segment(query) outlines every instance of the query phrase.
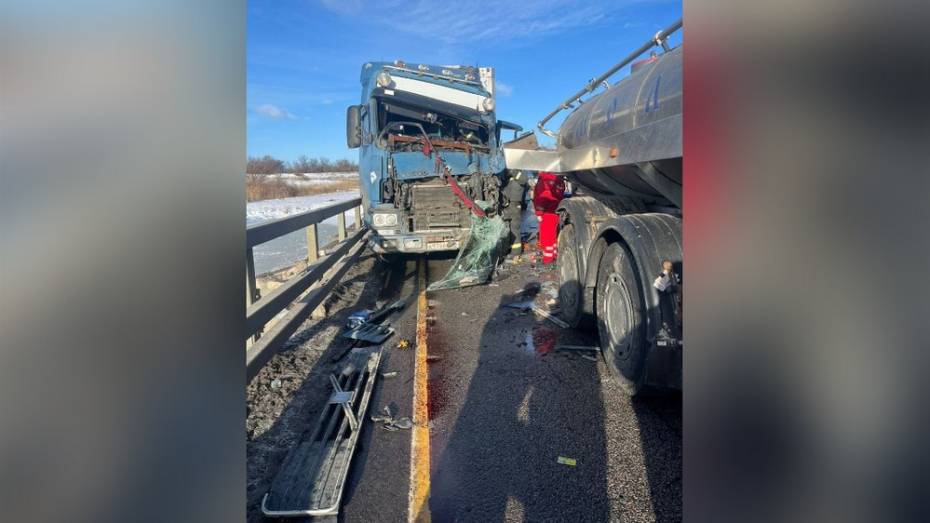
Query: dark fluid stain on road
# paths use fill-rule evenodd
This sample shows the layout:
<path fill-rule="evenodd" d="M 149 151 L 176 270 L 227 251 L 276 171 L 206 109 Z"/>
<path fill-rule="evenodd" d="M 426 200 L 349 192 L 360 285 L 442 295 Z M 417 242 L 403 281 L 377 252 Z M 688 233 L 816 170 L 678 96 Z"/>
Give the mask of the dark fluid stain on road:
<path fill-rule="evenodd" d="M 558 333 L 552 329 L 541 325 L 538 325 L 533 328 L 532 334 L 533 346 L 537 354 L 544 355 L 552 353 L 558 340 Z"/>
<path fill-rule="evenodd" d="M 427 366 L 428 387 L 427 402 L 428 419 L 431 421 L 442 412 L 447 403 L 447 396 L 443 379 L 448 349 L 445 339 L 440 329 L 433 325 L 429 325 L 427 337 L 428 341 Z"/>

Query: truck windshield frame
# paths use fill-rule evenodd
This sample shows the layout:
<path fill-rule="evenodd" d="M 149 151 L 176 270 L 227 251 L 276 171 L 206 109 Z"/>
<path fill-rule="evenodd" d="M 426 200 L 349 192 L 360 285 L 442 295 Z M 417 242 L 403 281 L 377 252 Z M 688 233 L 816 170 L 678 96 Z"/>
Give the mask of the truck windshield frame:
<path fill-rule="evenodd" d="M 421 125 L 435 148 L 444 149 L 489 152 L 493 144 L 494 139 L 491 127 L 486 120 L 485 116 L 476 110 L 472 113 L 467 109 L 452 110 L 441 102 L 431 102 L 417 103 L 379 97 L 376 100 L 376 147 L 388 150 L 419 150 L 423 147 Z M 408 124 L 408 130 L 397 124 Z"/>

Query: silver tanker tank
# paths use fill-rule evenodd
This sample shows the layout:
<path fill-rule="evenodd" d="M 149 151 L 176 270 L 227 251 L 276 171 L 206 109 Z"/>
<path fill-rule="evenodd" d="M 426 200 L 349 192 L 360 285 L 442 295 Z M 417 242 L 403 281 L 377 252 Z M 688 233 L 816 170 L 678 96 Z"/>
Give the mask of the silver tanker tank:
<path fill-rule="evenodd" d="M 580 104 L 564 121 L 557 134 L 542 127 L 551 117 L 581 97 L 579 93 L 541 121 L 539 127 L 546 134 L 557 138 L 557 149 L 553 151 L 539 150 L 532 134 L 504 146 L 507 169 L 544 170 L 567 174 L 571 180 L 587 188 L 589 193 L 606 203 L 628 197 L 637 199 L 650 206 L 681 208 L 682 178 L 682 47 L 678 46 L 632 65 L 630 74 L 601 93 Z M 613 73 L 615 69 L 588 84 L 580 93 L 585 94 L 607 83 L 602 79 Z"/>
<path fill-rule="evenodd" d="M 507 168 L 561 173 L 580 186 L 578 192 L 560 202 L 557 240 L 560 317 L 573 327 L 597 331 L 601 353 L 624 391 L 632 395 L 646 388 L 682 389 L 682 290 L 683 286 L 682 241 L 682 46 L 670 48 L 667 37 L 682 27 L 680 20 L 652 38 L 556 108 L 539 122 L 540 132 L 557 139 L 555 150 L 539 149 L 533 132 L 504 145 Z M 560 111 L 572 109 L 556 134 L 544 127 Z M 605 81 L 629 64 L 631 73 L 611 86 Z M 662 52 L 634 62 L 658 45 Z"/>

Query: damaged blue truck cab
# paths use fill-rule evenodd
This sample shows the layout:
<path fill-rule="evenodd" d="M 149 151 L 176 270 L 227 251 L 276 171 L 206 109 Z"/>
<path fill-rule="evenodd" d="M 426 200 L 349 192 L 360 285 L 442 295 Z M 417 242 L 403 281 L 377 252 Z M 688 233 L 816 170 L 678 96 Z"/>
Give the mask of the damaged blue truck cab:
<path fill-rule="evenodd" d="M 466 238 L 470 227 L 469 210 L 452 191 L 437 169 L 436 161 L 439 154 L 467 196 L 486 205 L 491 213 L 498 213 L 504 161 L 499 144 L 501 128 L 518 130 L 517 126 L 495 120 L 494 76 L 492 67 L 409 65 L 401 61 L 365 63 L 361 72 L 362 95 L 360 104 L 347 109 L 347 146 L 359 149 L 359 177 L 365 224 L 372 230 L 372 246 L 379 253 L 416 253 L 458 250 Z"/>

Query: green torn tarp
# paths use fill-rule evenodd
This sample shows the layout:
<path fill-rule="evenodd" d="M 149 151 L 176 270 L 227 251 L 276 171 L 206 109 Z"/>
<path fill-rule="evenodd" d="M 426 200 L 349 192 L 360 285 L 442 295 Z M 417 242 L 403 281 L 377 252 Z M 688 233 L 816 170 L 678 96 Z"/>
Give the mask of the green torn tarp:
<path fill-rule="evenodd" d="M 471 228 L 467 239 L 464 245 L 460 250 L 452 266 L 443 279 L 428 286 L 427 290 L 431 291 L 457 288 L 486 283 L 489 279 L 500 257 L 503 235 L 506 227 L 504 222 L 499 216 L 489 217 L 479 217 L 471 214 Z"/>

